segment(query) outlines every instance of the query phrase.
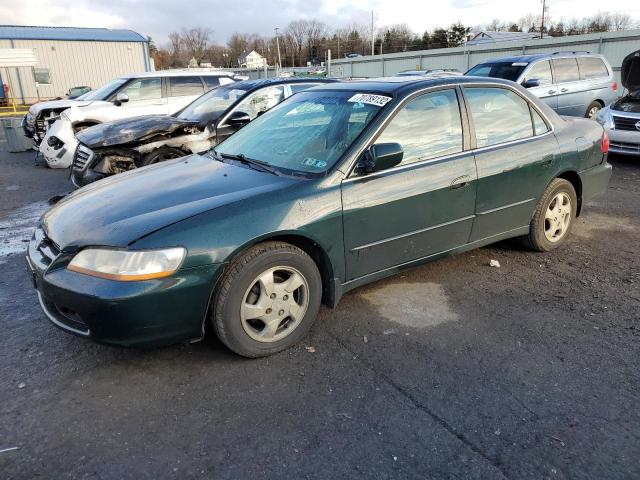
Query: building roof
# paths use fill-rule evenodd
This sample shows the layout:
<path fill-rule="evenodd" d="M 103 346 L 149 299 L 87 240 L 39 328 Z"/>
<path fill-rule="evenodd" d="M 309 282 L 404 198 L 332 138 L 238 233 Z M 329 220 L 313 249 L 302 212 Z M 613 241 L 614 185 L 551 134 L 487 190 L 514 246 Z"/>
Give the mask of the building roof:
<path fill-rule="evenodd" d="M 526 40 L 537 38 L 540 38 L 540 34 L 535 32 L 518 32 L 496 31 L 482 31 L 475 35 L 472 39 L 467 42 L 467 45 L 471 45 L 489 43 L 507 42 L 511 41 Z"/>
<path fill-rule="evenodd" d="M 132 30 L 118 29 L 96 28 L 58 27 L 34 26 L 0 25 L 0 39 L 31 40 L 96 41 L 123 42 L 148 42 L 147 38 Z"/>

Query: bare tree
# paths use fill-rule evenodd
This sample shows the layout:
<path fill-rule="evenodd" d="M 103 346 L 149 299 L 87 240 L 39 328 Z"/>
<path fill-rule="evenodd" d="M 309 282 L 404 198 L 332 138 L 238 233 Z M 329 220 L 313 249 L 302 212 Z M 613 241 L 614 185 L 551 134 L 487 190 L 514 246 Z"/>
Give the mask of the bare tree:
<path fill-rule="evenodd" d="M 209 27 L 195 27 L 190 29 L 183 29 L 181 35 L 184 46 L 186 51 L 189 56 L 195 58 L 199 64 L 204 59 L 205 53 L 209 45 L 209 39 L 213 32 Z"/>
<path fill-rule="evenodd" d="M 289 23 L 286 30 L 287 37 L 288 37 L 292 47 L 297 55 L 298 63 L 302 65 L 302 50 L 307 36 L 308 22 L 305 20 L 297 20 Z M 295 59 L 294 64 L 295 66 Z"/>
<path fill-rule="evenodd" d="M 308 58 L 311 59 L 320 56 L 319 47 L 328 30 L 327 25 L 314 19 L 306 22 L 306 37 Z"/>
<path fill-rule="evenodd" d="M 629 14 L 625 13 L 617 12 L 610 15 L 611 25 L 611 29 L 615 31 L 620 31 L 628 29 L 632 27 L 632 18 Z"/>

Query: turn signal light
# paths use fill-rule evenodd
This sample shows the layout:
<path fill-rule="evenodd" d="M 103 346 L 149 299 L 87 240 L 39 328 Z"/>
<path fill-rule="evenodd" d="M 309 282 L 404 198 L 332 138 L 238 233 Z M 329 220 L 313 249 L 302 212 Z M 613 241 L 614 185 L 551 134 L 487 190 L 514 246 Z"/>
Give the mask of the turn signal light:
<path fill-rule="evenodd" d="M 615 80 L 612 84 L 612 89 L 614 93 L 617 93 L 618 91 L 618 84 Z"/>
<path fill-rule="evenodd" d="M 609 138 L 606 132 L 606 130 L 603 134 L 601 145 L 601 149 L 603 154 L 604 154 L 608 153 L 610 144 Z"/>

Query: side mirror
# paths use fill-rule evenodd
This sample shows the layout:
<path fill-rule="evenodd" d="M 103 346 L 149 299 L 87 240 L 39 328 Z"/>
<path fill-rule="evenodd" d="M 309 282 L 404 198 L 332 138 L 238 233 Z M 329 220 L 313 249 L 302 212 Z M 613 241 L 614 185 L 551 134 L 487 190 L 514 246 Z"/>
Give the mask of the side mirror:
<path fill-rule="evenodd" d="M 381 143 L 373 145 L 369 148 L 358 162 L 356 166 L 356 173 L 361 175 L 385 170 L 396 166 L 401 163 L 404 153 L 402 146 L 398 143 Z"/>
<path fill-rule="evenodd" d="M 533 79 L 529 79 L 522 83 L 522 85 L 524 88 L 528 88 L 539 87 L 541 84 L 540 80 L 535 78 Z"/>
<path fill-rule="evenodd" d="M 243 126 L 252 121 L 248 113 L 240 111 L 234 111 L 231 115 L 226 122 L 228 125 L 237 126 Z"/>
<path fill-rule="evenodd" d="M 129 101 L 129 98 L 127 94 L 123 93 L 118 93 L 117 95 L 114 103 L 118 106 L 119 106 L 123 103 L 125 103 Z"/>

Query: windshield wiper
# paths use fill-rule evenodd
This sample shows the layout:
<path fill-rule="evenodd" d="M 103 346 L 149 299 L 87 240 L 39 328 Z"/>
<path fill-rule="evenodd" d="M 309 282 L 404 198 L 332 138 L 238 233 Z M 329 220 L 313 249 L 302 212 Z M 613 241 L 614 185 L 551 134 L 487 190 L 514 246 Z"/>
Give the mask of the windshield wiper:
<path fill-rule="evenodd" d="M 245 164 L 250 166 L 258 170 L 262 171 L 276 175 L 280 175 L 279 171 L 268 163 L 260 160 L 254 159 L 248 157 L 243 154 L 235 154 L 219 153 L 213 150 L 214 154 L 224 159 L 228 159 L 238 161 Z"/>

